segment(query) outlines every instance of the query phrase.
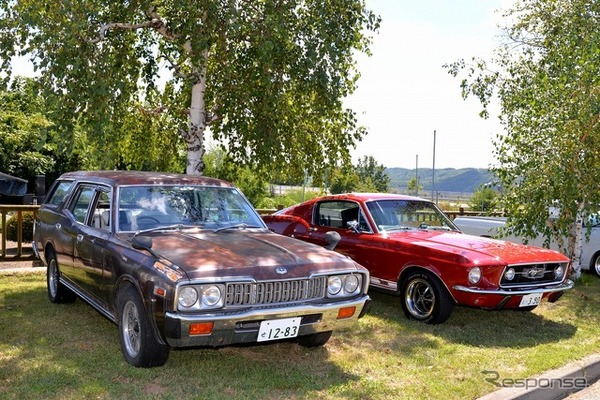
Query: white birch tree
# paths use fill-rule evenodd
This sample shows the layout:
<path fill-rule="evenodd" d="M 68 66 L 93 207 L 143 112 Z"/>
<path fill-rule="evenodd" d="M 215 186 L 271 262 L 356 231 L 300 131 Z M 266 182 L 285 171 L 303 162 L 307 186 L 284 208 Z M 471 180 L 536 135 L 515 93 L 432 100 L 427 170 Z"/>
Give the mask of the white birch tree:
<path fill-rule="evenodd" d="M 55 97 L 61 106 L 55 119 L 61 121 L 65 145 L 72 146 L 74 125 L 88 133 L 88 140 L 107 146 L 118 142 L 123 120 L 134 112 L 137 104 L 143 103 L 145 114 L 168 114 L 164 134 L 178 134 L 185 141 L 188 174 L 202 173 L 205 136 L 208 129 L 236 161 L 252 165 L 268 165 L 272 170 L 286 166 L 290 174 L 302 174 L 304 169 L 317 178 L 323 173 L 323 166 L 350 161 L 349 151 L 366 132 L 357 126 L 354 111 L 342 108 L 342 99 L 354 90 L 358 76 L 354 56 L 356 51 L 367 52 L 371 33 L 378 29 L 379 18 L 366 8 L 363 0 L 205 0 L 108 2 L 97 0 L 0 0 L 0 60 L 3 71 L 11 72 L 11 60 L 17 55 L 28 57 L 39 72 L 48 96 Z"/>

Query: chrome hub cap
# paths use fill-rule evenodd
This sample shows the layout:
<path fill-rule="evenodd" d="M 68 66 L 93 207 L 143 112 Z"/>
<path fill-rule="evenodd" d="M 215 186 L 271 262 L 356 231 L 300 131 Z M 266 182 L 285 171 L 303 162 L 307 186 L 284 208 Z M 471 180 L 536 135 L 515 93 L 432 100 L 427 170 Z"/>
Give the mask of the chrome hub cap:
<path fill-rule="evenodd" d="M 418 319 L 424 319 L 430 316 L 433 311 L 435 303 L 435 295 L 429 282 L 423 279 L 416 279 L 411 281 L 407 287 L 405 294 L 405 303 L 411 315 Z"/>

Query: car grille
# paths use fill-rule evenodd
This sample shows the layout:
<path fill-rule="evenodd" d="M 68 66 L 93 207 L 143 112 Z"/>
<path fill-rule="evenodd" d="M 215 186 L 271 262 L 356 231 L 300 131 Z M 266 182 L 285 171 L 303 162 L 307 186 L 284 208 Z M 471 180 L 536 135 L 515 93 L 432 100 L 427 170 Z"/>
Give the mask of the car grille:
<path fill-rule="evenodd" d="M 233 283 L 227 284 L 225 306 L 238 306 L 275 304 L 322 298 L 325 296 L 326 282 L 326 276 L 300 280 L 276 281 L 249 283 Z"/>
<path fill-rule="evenodd" d="M 555 283 L 558 283 L 562 281 L 566 270 L 567 264 L 561 263 L 541 263 L 537 264 L 513 265 L 508 266 L 505 271 L 512 267 L 515 271 L 515 277 L 511 280 L 506 279 L 505 272 L 502 276 L 500 286 L 504 288 L 529 287 L 534 286 L 542 286 Z M 562 265 L 563 269 L 563 274 L 557 278 L 554 275 L 555 268 Z"/>

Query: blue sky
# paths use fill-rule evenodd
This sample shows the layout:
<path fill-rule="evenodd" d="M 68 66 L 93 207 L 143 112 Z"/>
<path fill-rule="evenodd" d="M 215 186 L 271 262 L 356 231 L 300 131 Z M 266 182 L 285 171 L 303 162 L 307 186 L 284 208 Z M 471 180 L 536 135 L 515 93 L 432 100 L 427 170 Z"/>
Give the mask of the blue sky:
<path fill-rule="evenodd" d="M 511 2 L 504 0 L 366 0 L 367 6 L 382 17 L 380 32 L 373 37 L 372 57 L 358 56 L 358 66 L 361 74 L 356 91 L 345 103 L 358 114 L 359 123 L 367 127 L 369 133 L 353 152 L 354 160 L 369 154 L 386 167 L 416 168 L 418 158 L 418 168 L 431 168 L 433 164 L 433 137 L 436 130 L 435 168 L 460 168 L 469 167 L 486 168 L 494 163 L 492 139 L 502 130 L 495 112 L 487 121 L 479 118 L 480 104 L 476 99 L 463 100 L 460 93 L 460 79 L 451 77 L 441 65 L 463 58 L 479 57 L 490 60 L 494 48 L 498 45 L 501 32 L 497 26 L 501 21 L 501 13 L 496 11 Z"/>

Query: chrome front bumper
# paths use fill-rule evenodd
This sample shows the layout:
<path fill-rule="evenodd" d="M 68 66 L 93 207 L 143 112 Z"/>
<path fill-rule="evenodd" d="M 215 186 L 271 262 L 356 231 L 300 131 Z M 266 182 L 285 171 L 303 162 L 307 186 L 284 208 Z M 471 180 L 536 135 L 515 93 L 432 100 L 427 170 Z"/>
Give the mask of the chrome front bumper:
<path fill-rule="evenodd" d="M 172 347 L 209 346 L 216 347 L 242 343 L 248 343 L 257 342 L 260 321 L 297 317 L 302 317 L 298 337 L 311 334 L 336 330 L 356 324 L 358 319 L 367 311 L 370 300 L 368 294 L 361 297 L 339 302 L 323 304 L 305 304 L 296 306 L 253 309 L 216 314 L 184 314 L 173 312 L 166 313 L 165 317 L 164 334 L 166 342 Z M 210 322 L 215 323 L 211 334 L 189 336 L 188 331 L 192 323 Z M 338 320 L 338 310 L 348 307 L 355 307 L 355 313 L 350 317 Z"/>
<path fill-rule="evenodd" d="M 566 281 L 558 285 L 539 288 L 510 290 L 502 289 L 483 289 L 458 285 L 453 286 L 454 290 L 475 294 L 485 294 L 505 296 L 515 296 L 532 294 L 537 293 L 550 293 L 559 292 L 571 289 L 574 287 L 574 282 L 568 278 Z"/>

